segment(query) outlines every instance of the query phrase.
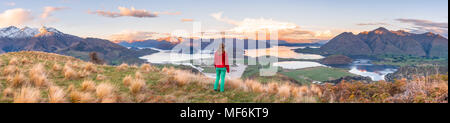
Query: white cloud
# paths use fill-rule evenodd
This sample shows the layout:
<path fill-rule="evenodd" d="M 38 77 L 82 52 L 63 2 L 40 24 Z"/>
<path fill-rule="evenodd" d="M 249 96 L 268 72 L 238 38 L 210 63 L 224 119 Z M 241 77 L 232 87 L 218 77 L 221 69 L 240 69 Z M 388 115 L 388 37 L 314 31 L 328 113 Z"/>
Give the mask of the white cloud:
<path fill-rule="evenodd" d="M 226 31 L 230 31 L 234 33 L 251 33 L 269 31 L 274 31 L 278 32 L 278 36 L 279 40 L 284 40 L 294 42 L 308 42 L 312 41 L 308 39 L 327 39 L 331 38 L 332 35 L 330 31 L 322 31 L 324 32 L 319 31 L 315 32 L 301 29 L 300 26 L 294 23 L 288 22 L 278 21 L 271 19 L 260 18 L 258 19 L 250 18 L 246 18 L 241 21 L 239 21 L 227 18 L 228 17 L 223 17 L 223 12 L 217 12 L 219 13 L 215 13 L 211 14 L 212 17 L 217 20 L 223 22 L 233 25 L 234 25 L 234 27 Z"/>
<path fill-rule="evenodd" d="M 45 7 L 43 12 L 40 17 L 43 19 L 45 19 L 49 17 L 49 15 L 50 17 L 52 13 L 56 11 L 67 9 L 66 7 L 54 7 L 49 6 Z"/>
<path fill-rule="evenodd" d="M 448 37 L 448 22 L 434 22 L 429 20 L 413 19 L 395 19 L 398 21 L 404 23 L 411 24 L 413 27 L 412 26 L 409 30 L 414 33 L 418 33 L 431 32 L 439 34 L 445 37 Z"/>
<path fill-rule="evenodd" d="M 9 26 L 17 26 L 22 25 L 33 20 L 34 19 L 31 13 L 31 11 L 20 8 L 16 8 L 14 9 L 10 9 L 5 11 L 1 13 L 0 14 L 0 27 Z"/>
<path fill-rule="evenodd" d="M 158 15 L 178 15 L 182 13 L 178 12 L 173 12 L 175 13 L 169 12 L 153 12 L 145 10 L 142 9 L 142 10 L 135 9 L 134 7 L 128 8 L 122 7 L 118 7 L 119 11 L 120 12 L 114 12 L 98 10 L 94 12 L 90 12 L 90 13 L 99 15 L 107 17 L 113 17 L 111 18 L 127 16 L 132 17 L 143 18 L 158 17 Z"/>

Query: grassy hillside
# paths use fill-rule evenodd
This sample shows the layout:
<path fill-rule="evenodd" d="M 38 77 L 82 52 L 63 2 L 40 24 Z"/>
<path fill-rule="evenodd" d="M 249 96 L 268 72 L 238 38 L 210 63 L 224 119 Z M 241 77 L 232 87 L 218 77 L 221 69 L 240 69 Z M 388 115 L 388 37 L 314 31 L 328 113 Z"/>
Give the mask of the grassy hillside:
<path fill-rule="evenodd" d="M 322 67 L 315 67 L 311 68 L 308 68 L 296 70 L 285 70 L 280 73 L 294 79 L 300 84 L 304 85 L 311 84 L 312 81 L 319 81 L 323 82 L 325 81 L 339 79 L 337 78 L 348 76 L 356 76 L 356 75 L 349 73 L 348 70 L 338 68 Z"/>
<path fill-rule="evenodd" d="M 305 92 L 301 95 L 291 94 L 291 89 L 295 93 L 300 93 L 300 87 L 294 86 L 287 84 L 278 84 L 264 85 L 254 81 L 228 80 L 225 93 L 214 92 L 212 84 L 214 80 L 187 71 L 171 68 L 159 68 L 146 64 L 139 66 L 132 66 L 125 64 L 119 66 L 97 65 L 90 63 L 71 57 L 49 53 L 37 52 L 14 52 L 0 55 L 0 70 L 2 71 L 0 77 L 0 102 L 8 103 L 13 102 L 71 102 L 75 103 L 80 102 L 86 103 L 109 102 L 145 102 L 154 103 L 177 102 L 255 102 L 315 102 L 319 99 L 313 95 L 319 92 L 318 86 L 306 87 L 302 87 Z M 312 90 L 317 90 L 317 92 L 309 91 Z"/>
<path fill-rule="evenodd" d="M 263 83 L 253 80 L 227 80 L 225 92 L 221 93 L 213 91 L 213 80 L 192 72 L 173 68 L 157 67 L 147 64 L 137 66 L 122 64 L 118 66 L 98 65 L 90 63 L 71 57 L 49 53 L 37 52 L 14 52 L 0 55 L 0 102 L 5 103 L 121 103 L 125 102 L 138 103 L 174 103 L 178 102 L 197 103 L 203 102 L 210 103 L 218 103 L 229 102 L 233 103 L 260 102 L 290 103 L 295 102 L 350 102 L 448 102 L 448 76 L 443 75 L 421 78 L 409 82 L 400 80 L 393 83 L 383 82 L 368 84 L 343 82 L 337 85 L 316 85 L 300 86 L 286 82 L 278 81 Z"/>

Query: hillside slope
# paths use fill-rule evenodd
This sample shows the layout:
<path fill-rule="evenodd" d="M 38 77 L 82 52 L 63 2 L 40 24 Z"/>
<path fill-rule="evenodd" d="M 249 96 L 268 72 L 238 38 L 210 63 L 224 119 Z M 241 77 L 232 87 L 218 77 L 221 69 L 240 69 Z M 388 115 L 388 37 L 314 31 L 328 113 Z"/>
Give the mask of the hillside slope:
<path fill-rule="evenodd" d="M 17 27 L 10 27 L 6 28 L 0 29 L 0 33 L 4 36 L 0 35 L 0 54 L 2 53 L 22 51 L 38 51 L 49 52 L 72 56 L 87 61 L 89 60 L 89 52 L 96 52 L 100 58 L 104 59 L 107 63 L 116 65 L 120 64 L 124 62 L 130 64 L 138 64 L 146 62 L 138 57 L 158 52 L 153 50 L 131 50 L 124 47 L 111 42 L 107 40 L 98 39 L 94 38 L 82 38 L 68 34 L 63 33 L 53 28 L 42 27 L 38 32 L 37 29 L 29 28 L 18 29 Z"/>
<path fill-rule="evenodd" d="M 120 103 L 124 102 L 141 103 L 170 103 L 174 102 L 195 103 L 201 103 L 229 102 L 233 103 L 254 102 L 273 102 L 277 103 L 296 102 L 405 102 L 448 102 L 448 75 L 420 78 L 407 82 L 403 80 L 392 83 L 384 82 L 365 84 L 358 82 L 342 82 L 337 85 L 321 85 L 299 86 L 285 82 L 272 82 L 265 84 L 252 80 L 227 80 L 225 92 L 221 93 L 213 91 L 213 80 L 202 75 L 172 68 L 158 67 L 147 64 L 139 66 L 131 66 L 124 64 L 117 66 L 97 65 L 71 57 L 50 53 L 31 51 L 0 54 L 0 102 L 7 103 L 87 103 Z"/>
<path fill-rule="evenodd" d="M 320 52 L 323 54 L 339 54 L 352 56 L 355 55 L 381 55 L 385 54 L 400 55 L 412 55 L 416 56 L 439 57 L 448 57 L 448 39 L 436 34 L 431 33 L 417 34 L 410 33 L 403 31 L 390 31 L 384 28 L 380 27 L 380 28 L 367 32 L 363 32 L 356 35 L 355 34 L 346 32 L 339 35 L 334 38 L 320 48 Z"/>

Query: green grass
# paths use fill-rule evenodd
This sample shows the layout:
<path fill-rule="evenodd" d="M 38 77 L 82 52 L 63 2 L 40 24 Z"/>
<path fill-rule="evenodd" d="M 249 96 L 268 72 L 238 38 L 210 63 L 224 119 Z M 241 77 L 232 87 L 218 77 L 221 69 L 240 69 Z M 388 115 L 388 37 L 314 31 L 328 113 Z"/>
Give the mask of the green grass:
<path fill-rule="evenodd" d="M 196 103 L 227 102 L 232 103 L 255 102 L 294 102 L 294 100 L 289 98 L 287 99 L 282 99 L 276 95 L 264 93 L 257 93 L 244 91 L 227 87 L 225 92 L 221 93 L 213 91 L 213 81 L 208 85 L 191 84 L 180 86 L 173 84 L 168 84 L 160 80 L 166 76 L 160 72 L 151 72 L 149 73 L 142 73 L 147 85 L 145 93 L 146 96 L 151 99 L 159 97 L 163 100 L 153 100 L 156 102 L 165 102 L 170 99 L 173 99 L 173 102 Z M 16 53 L 0 54 L 0 61 L 4 64 L 0 66 L 0 72 L 6 67 L 9 60 L 14 57 L 21 59 L 26 58 L 32 62 L 24 64 L 17 65 L 24 74 L 28 77 L 28 70 L 34 65 L 38 63 L 43 63 L 48 74 L 48 79 L 53 83 L 61 87 L 67 91 L 68 85 L 73 85 L 78 89 L 80 88 L 81 84 L 84 80 L 91 80 L 98 84 L 105 82 L 112 84 L 117 87 L 117 92 L 121 97 L 125 99 L 125 102 L 133 102 L 135 97 L 132 97 L 128 87 L 123 84 L 123 78 L 128 75 L 133 75 L 140 69 L 131 67 L 125 70 L 118 71 L 115 66 L 103 65 L 95 65 L 99 72 L 97 73 L 92 73 L 88 76 L 83 78 L 69 80 L 64 78 L 62 71 L 53 71 L 52 66 L 56 63 L 62 66 L 68 61 L 79 64 L 86 64 L 86 62 L 68 57 L 64 56 L 48 56 L 51 54 L 45 54 L 35 53 L 47 57 L 54 57 L 59 60 L 52 60 L 35 58 L 37 55 L 32 55 L 25 52 L 20 52 Z M 6 76 L 0 75 L 0 103 L 10 103 L 13 101 L 13 97 L 2 97 L 2 91 L 9 86 L 6 82 Z M 43 103 L 48 97 L 47 90 L 46 88 L 40 88 Z M 101 74 L 106 77 L 104 80 L 97 80 L 96 77 Z M 170 66 L 156 66 L 160 70 L 164 67 L 172 67 Z M 177 66 L 181 69 L 186 69 L 188 68 Z M 76 71 L 80 71 L 80 69 L 73 68 Z M 18 88 L 14 88 L 16 92 Z M 147 100 L 151 102 L 152 100 Z"/>
<path fill-rule="evenodd" d="M 300 83 L 298 84 L 306 85 L 311 84 L 312 81 L 319 81 L 323 82 L 324 81 L 337 79 L 341 77 L 348 76 L 356 76 L 356 75 L 349 73 L 348 70 L 344 69 L 337 68 L 321 67 L 315 67 L 313 68 L 309 68 L 294 70 L 284 70 L 281 72 L 280 73 L 296 80 Z"/>
<path fill-rule="evenodd" d="M 387 65 L 404 66 L 417 65 L 428 64 L 432 64 L 444 66 L 448 66 L 448 58 L 440 57 L 436 57 L 432 58 L 415 56 L 403 55 L 378 55 L 380 56 L 376 56 L 377 59 L 379 59 L 372 62 L 375 64 Z"/>

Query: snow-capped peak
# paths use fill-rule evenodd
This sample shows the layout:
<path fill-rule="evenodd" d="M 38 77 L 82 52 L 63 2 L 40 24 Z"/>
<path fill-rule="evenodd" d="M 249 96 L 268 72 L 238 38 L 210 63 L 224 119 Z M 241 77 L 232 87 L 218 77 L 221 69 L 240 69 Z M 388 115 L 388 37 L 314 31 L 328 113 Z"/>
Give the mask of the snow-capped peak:
<path fill-rule="evenodd" d="M 25 38 L 41 36 L 47 36 L 51 34 L 60 34 L 61 32 L 53 28 L 42 27 L 39 29 L 35 28 L 25 27 L 21 29 L 18 28 L 13 26 L 9 26 L 11 27 L 1 28 L 0 29 L 0 38 Z"/>

